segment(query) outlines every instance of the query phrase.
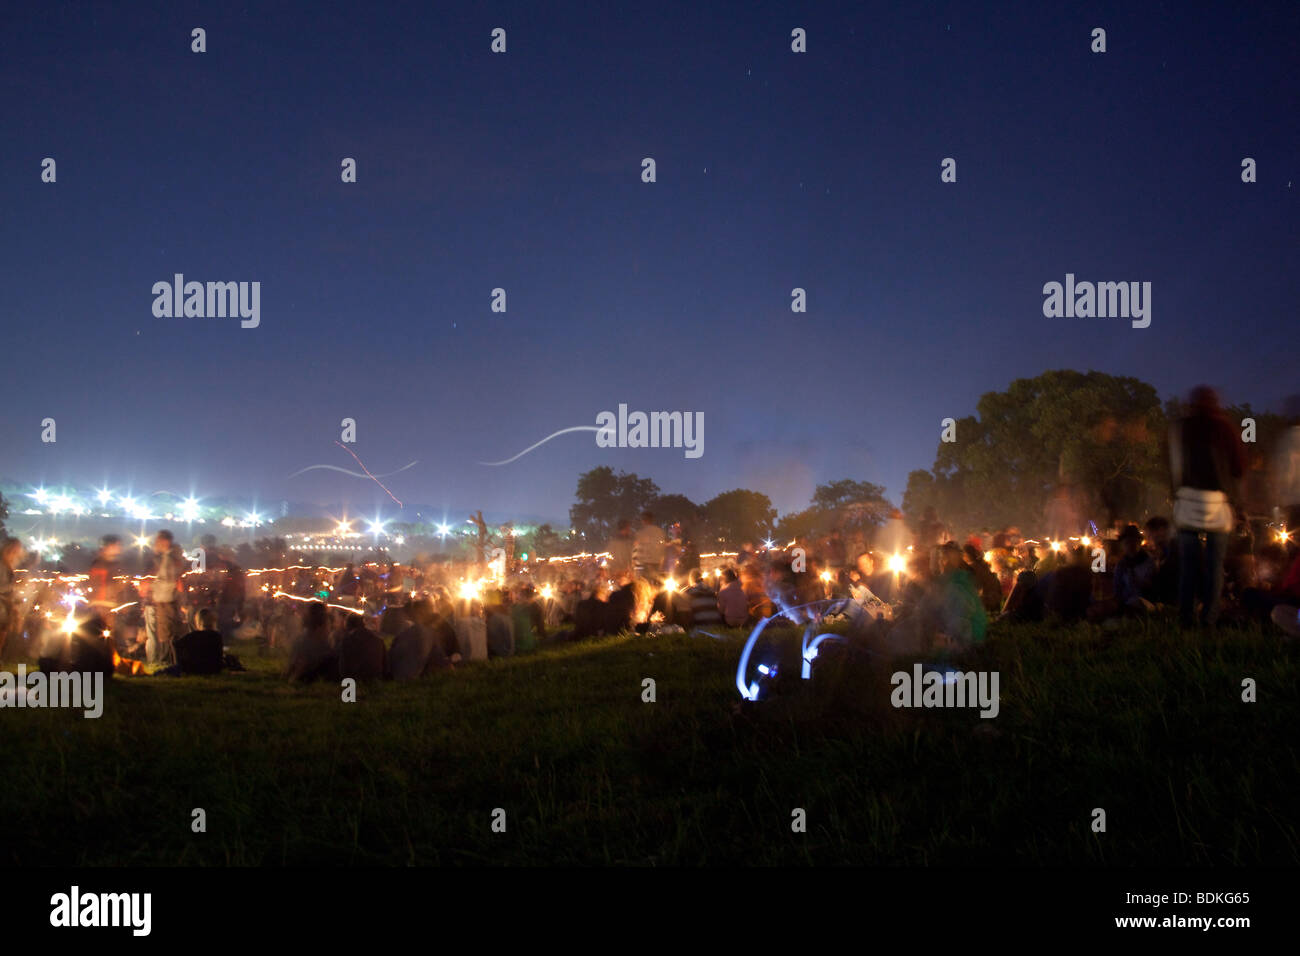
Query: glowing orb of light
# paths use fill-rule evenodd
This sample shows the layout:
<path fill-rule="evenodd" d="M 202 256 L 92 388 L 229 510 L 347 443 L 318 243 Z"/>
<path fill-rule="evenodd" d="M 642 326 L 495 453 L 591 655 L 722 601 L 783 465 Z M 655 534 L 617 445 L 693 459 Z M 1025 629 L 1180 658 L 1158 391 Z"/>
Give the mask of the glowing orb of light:
<path fill-rule="evenodd" d="M 888 559 L 887 566 L 888 570 L 896 574 L 901 573 L 906 569 L 906 562 L 903 556 L 899 553 L 895 553 Z"/>

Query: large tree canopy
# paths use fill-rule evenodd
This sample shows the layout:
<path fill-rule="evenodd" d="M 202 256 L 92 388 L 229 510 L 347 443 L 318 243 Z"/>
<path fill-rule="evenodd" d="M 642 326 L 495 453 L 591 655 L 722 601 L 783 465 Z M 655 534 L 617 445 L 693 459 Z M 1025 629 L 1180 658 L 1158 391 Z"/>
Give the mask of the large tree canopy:
<path fill-rule="evenodd" d="M 635 519 L 659 493 L 659 489 L 653 480 L 621 471 L 617 475 L 607 466 L 599 466 L 579 476 L 576 494 L 577 502 L 570 508 L 570 519 L 574 530 L 585 535 L 587 546 L 596 549 L 603 548 L 616 529 L 620 518 Z"/>
<path fill-rule="evenodd" d="M 987 393 L 978 401 L 977 414 L 956 421 L 955 441 L 940 443 L 932 472 L 914 471 L 910 476 L 903 507 L 914 524 L 926 506 L 934 506 L 947 524 L 962 527 L 1020 525 L 1034 532 L 1042 527 L 1052 498 L 1069 498 L 1084 519 L 1108 524 L 1117 517 L 1139 517 L 1144 511 L 1161 507 L 1167 496 L 1166 417 L 1155 389 L 1141 380 L 1091 371 L 1056 370 L 1012 382 L 1007 391 Z"/>
<path fill-rule="evenodd" d="M 738 546 L 747 541 L 756 543 L 772 530 L 777 515 L 767 495 L 746 489 L 735 489 L 720 494 L 709 500 L 703 507 L 706 520 L 712 540 L 710 544 Z"/>

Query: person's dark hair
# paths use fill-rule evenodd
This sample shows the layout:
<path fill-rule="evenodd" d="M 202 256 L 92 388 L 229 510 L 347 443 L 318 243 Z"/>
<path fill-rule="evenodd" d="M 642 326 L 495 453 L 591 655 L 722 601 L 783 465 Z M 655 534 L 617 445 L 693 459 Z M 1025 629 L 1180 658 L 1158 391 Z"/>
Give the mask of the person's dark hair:
<path fill-rule="evenodd" d="M 1150 532 L 1158 531 L 1162 531 L 1170 526 L 1169 520 L 1163 516 L 1156 515 L 1150 518 L 1145 524 L 1146 529 Z"/>
<path fill-rule="evenodd" d="M 106 548 L 113 545 L 122 543 L 119 535 L 113 534 L 106 534 L 101 539 L 101 547 Z"/>
<path fill-rule="evenodd" d="M 704 579 L 702 569 L 696 568 L 690 571 L 689 578 L 691 585 L 695 586 L 701 584 Z"/>
<path fill-rule="evenodd" d="M 364 615 L 357 613 L 347 613 L 345 623 L 345 628 L 349 630 L 364 629 L 365 625 L 364 619 Z"/>
<path fill-rule="evenodd" d="M 328 612 L 326 607 L 322 602 L 316 601 L 308 603 L 305 614 L 305 627 L 309 630 L 321 629 L 327 625 L 328 617 Z"/>
<path fill-rule="evenodd" d="M 407 607 L 408 616 L 417 624 L 425 625 L 433 619 L 435 613 L 432 601 L 428 598 L 422 597 L 410 602 Z"/>
<path fill-rule="evenodd" d="M 728 583 L 734 582 L 738 580 L 738 573 L 732 568 L 728 568 L 724 570 L 724 580 Z"/>
<path fill-rule="evenodd" d="M 1206 385 L 1199 385 L 1192 389 L 1189 398 L 1189 403 L 1193 411 L 1216 412 L 1220 409 L 1220 399 L 1218 393 L 1213 387 Z"/>
<path fill-rule="evenodd" d="M 198 610 L 195 615 L 197 629 L 202 630 L 214 630 L 216 625 L 216 615 L 213 609 L 205 607 Z"/>
<path fill-rule="evenodd" d="M 972 562 L 976 563 L 982 559 L 982 554 L 972 543 L 966 543 L 962 549 L 965 556 Z"/>
<path fill-rule="evenodd" d="M 174 536 L 171 530 L 164 529 L 157 531 L 157 536 L 168 543 L 174 543 Z"/>

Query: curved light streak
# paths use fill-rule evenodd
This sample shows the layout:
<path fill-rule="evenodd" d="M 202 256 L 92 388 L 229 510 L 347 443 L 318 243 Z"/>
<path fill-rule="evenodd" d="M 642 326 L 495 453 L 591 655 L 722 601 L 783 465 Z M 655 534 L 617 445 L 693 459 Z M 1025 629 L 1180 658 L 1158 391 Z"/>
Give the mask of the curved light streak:
<path fill-rule="evenodd" d="M 371 478 L 372 476 L 366 474 L 352 471 L 338 466 L 326 464 L 315 464 L 307 467 L 288 476 L 288 478 L 291 478 L 311 470 L 318 469 L 325 469 L 332 470 L 343 473 L 347 475 L 359 478 Z M 373 476 L 377 478 L 385 478 L 395 475 L 412 467 L 419 462 L 413 461 L 393 472 L 381 475 Z"/>
<path fill-rule="evenodd" d="M 576 431 L 596 431 L 609 430 L 594 426 L 574 426 L 554 432 L 512 457 L 502 461 L 494 462 L 477 462 L 481 465 L 492 466 L 506 465 L 513 462 L 545 443 L 560 435 Z"/>

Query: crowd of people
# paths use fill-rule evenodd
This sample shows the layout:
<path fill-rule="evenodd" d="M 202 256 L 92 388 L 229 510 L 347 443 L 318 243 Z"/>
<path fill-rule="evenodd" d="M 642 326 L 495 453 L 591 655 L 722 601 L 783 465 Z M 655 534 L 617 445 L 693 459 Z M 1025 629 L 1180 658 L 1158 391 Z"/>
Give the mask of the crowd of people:
<path fill-rule="evenodd" d="M 1186 627 L 1215 628 L 1225 621 L 1252 622 L 1300 636 L 1300 553 L 1293 530 L 1300 527 L 1300 425 L 1283 442 L 1278 511 L 1272 519 L 1243 515 L 1233 502 L 1242 470 L 1241 444 L 1210 389 L 1200 388 L 1170 435 L 1173 514 L 1060 537 L 1027 540 L 1017 528 L 954 531 L 929 507 L 910 530 L 897 510 L 871 534 L 833 531 L 818 540 L 760 547 L 745 541 L 737 552 L 702 556 L 679 525 L 664 531 L 650 512 L 619 523 L 605 552 L 528 565 L 512 556 L 491 571 L 484 560 L 417 564 L 377 563 L 247 570 L 219 547 L 196 568 L 165 529 L 154 537 L 152 573 L 133 577 L 120 572 L 121 540 L 106 536 L 86 576 L 22 577 L 23 548 L 12 539 L 0 544 L 0 659 L 35 658 L 46 669 L 168 673 L 210 674 L 241 665 L 227 651 L 238 640 L 252 641 L 284 655 L 290 680 L 407 680 L 452 669 L 462 660 L 525 654 L 545 645 L 624 633 L 703 632 L 752 627 L 767 617 L 808 606 L 832 606 L 885 651 L 902 654 L 984 641 L 991 622 L 1104 622 L 1166 614 Z"/>

